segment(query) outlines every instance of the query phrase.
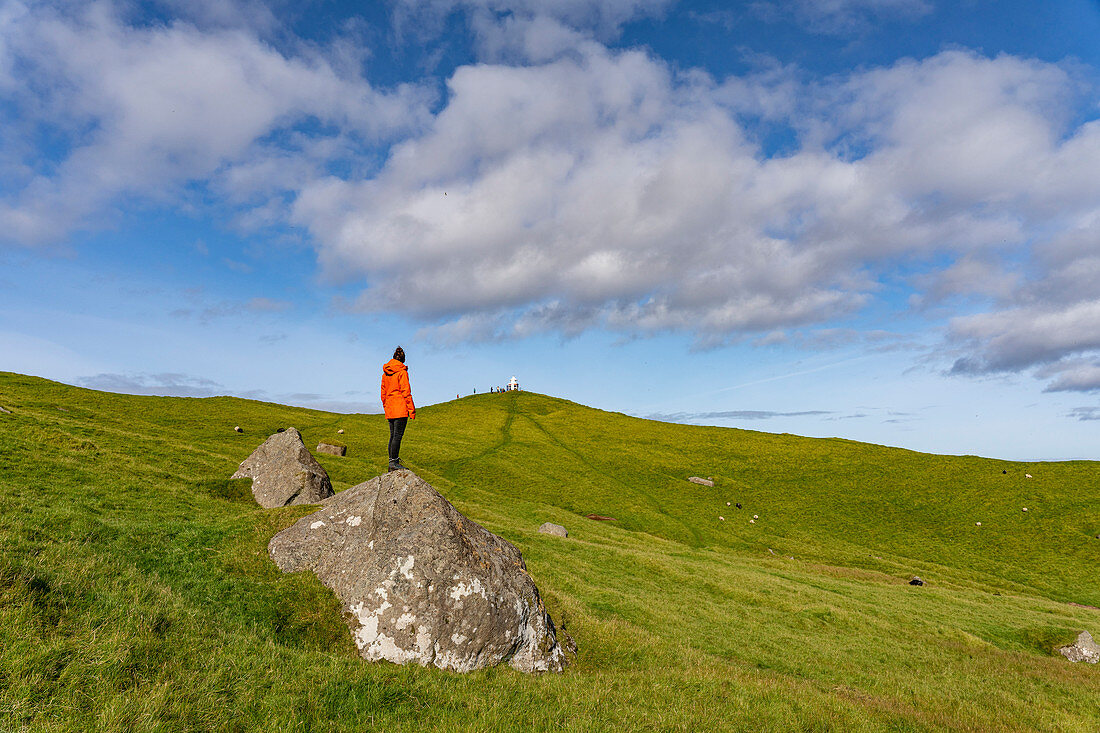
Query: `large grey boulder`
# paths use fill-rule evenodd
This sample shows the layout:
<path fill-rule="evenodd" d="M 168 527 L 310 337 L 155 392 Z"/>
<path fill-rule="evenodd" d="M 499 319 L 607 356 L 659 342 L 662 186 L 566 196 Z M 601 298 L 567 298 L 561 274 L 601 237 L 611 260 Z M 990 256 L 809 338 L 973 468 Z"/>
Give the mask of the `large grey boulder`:
<path fill-rule="evenodd" d="M 409 470 L 399 470 L 373 478 L 324 501 L 324 507 L 274 536 L 269 545 L 270 556 L 284 573 L 311 569 L 342 603 L 362 658 L 426 665 L 462 672 L 506 662 L 521 672 L 561 671 L 567 660 L 556 631 L 518 549 L 461 514 L 431 486 Z"/>
<path fill-rule="evenodd" d="M 307 504 L 318 503 L 334 494 L 328 474 L 306 448 L 299 432 L 294 428 L 288 428 L 271 436 L 240 464 L 239 468 L 231 478 L 252 478 L 252 493 L 257 502 L 266 509 L 296 504 Z"/>
<path fill-rule="evenodd" d="M 1074 644 L 1063 647 L 1057 650 L 1071 662 L 1083 662 L 1095 664 L 1100 663 L 1100 645 L 1097 645 L 1088 631 L 1082 631 L 1078 636 Z"/>

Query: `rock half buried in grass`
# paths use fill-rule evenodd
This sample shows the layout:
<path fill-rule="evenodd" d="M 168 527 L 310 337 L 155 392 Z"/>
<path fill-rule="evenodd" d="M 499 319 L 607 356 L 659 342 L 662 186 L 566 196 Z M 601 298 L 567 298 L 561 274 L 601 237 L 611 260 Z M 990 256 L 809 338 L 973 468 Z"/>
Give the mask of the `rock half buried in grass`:
<path fill-rule="evenodd" d="M 317 445 L 316 450 L 317 452 L 337 456 L 345 456 L 347 451 L 346 446 L 322 442 Z"/>
<path fill-rule="evenodd" d="M 298 431 L 294 428 L 289 428 L 271 436 L 241 463 L 237 472 L 230 478 L 252 478 L 252 493 L 257 502 L 266 509 L 296 504 L 318 503 L 334 494 L 328 474 L 306 448 Z"/>
<path fill-rule="evenodd" d="M 538 533 L 548 534 L 561 537 L 568 537 L 568 532 L 565 527 L 560 525 L 549 522 L 544 522 L 538 529 Z"/>
<path fill-rule="evenodd" d="M 1100 663 L 1100 645 L 1097 645 L 1090 634 L 1086 631 L 1082 631 L 1078 636 L 1074 644 L 1061 647 L 1058 651 L 1071 662 L 1084 662 L 1094 664 Z"/>
<path fill-rule="evenodd" d="M 702 477 L 693 476 L 686 479 L 689 481 L 701 485 L 712 487 L 714 486 L 713 480 L 701 478 Z"/>
<path fill-rule="evenodd" d="M 465 517 L 432 487 L 409 470 L 399 470 L 373 478 L 326 500 L 322 509 L 274 536 L 268 547 L 273 560 L 283 572 L 310 570 L 342 601 L 361 657 L 371 661 L 411 662 L 462 672 L 505 663 L 522 672 L 561 671 L 567 657 L 558 641 L 557 632 L 526 569 L 521 554 L 514 546 Z"/>

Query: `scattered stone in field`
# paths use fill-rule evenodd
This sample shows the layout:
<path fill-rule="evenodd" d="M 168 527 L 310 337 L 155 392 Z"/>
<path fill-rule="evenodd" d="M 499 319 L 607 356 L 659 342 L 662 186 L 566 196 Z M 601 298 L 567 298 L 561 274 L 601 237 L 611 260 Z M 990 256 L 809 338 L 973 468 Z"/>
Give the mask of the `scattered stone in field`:
<path fill-rule="evenodd" d="M 464 672 L 506 662 L 521 672 L 561 671 L 567 660 L 555 627 L 517 548 L 459 513 L 444 497 L 410 470 L 386 473 L 329 498 L 321 509 L 274 536 L 269 545 L 270 556 L 283 572 L 311 571 L 339 597 L 361 657 L 369 661 L 386 660 Z M 310 531 L 320 521 L 326 525 Z"/>
<path fill-rule="evenodd" d="M 693 476 L 688 478 L 688 481 L 701 485 L 713 487 L 714 485 L 713 480 L 701 478 L 702 477 Z"/>
<path fill-rule="evenodd" d="M 749 522 L 751 524 L 755 524 L 756 520 L 754 519 L 750 519 Z"/>
<path fill-rule="evenodd" d="M 1074 644 L 1061 647 L 1058 651 L 1071 662 L 1084 662 L 1092 664 L 1100 663 L 1100 645 L 1097 645 L 1088 631 L 1081 631 Z"/>
<path fill-rule="evenodd" d="M 977 521 L 976 524 L 976 526 L 982 526 L 982 523 L 979 521 Z"/>
<path fill-rule="evenodd" d="M 330 444 L 322 442 L 317 445 L 316 452 L 337 456 L 345 456 L 347 451 L 346 446 Z"/>
<path fill-rule="evenodd" d="M 718 517 L 720 521 L 725 521 L 725 520 L 724 516 L 719 515 L 719 517 Z"/>
<path fill-rule="evenodd" d="M 597 521 L 617 521 L 614 517 L 606 516 L 595 514 L 589 514 L 584 516 L 589 519 Z"/>
<path fill-rule="evenodd" d="M 300 433 L 293 427 L 270 437 L 239 465 L 239 470 L 230 478 L 252 478 L 252 493 L 257 502 L 266 509 L 296 504 L 308 504 L 317 503 L 333 495 L 332 483 L 324 469 L 309 452 L 302 440 Z"/>
<path fill-rule="evenodd" d="M 1027 473 L 1025 473 L 1025 478 L 1030 479 L 1034 478 L 1033 477 L 1031 474 Z"/>
<path fill-rule="evenodd" d="M 337 434 L 344 434 L 344 429 L 338 429 L 337 432 Z"/>
<path fill-rule="evenodd" d="M 234 431 L 238 433 L 243 433 L 243 428 L 238 425 L 234 427 Z"/>
<path fill-rule="evenodd" d="M 1078 607 L 1091 609 L 1096 610 L 1100 610 L 1098 607 L 1074 602 L 1068 602 L 1068 605 Z"/>
<path fill-rule="evenodd" d="M 0 414 L 12 414 L 11 411 L 1 406 L 0 407 Z"/>
<path fill-rule="evenodd" d="M 741 504 L 742 503 L 736 503 L 736 505 L 735 505 L 737 509 L 741 509 L 743 508 Z"/>
<path fill-rule="evenodd" d="M 756 519 L 759 519 L 759 516 L 754 514 L 753 517 L 754 521 Z"/>
<path fill-rule="evenodd" d="M 777 554 L 773 549 L 769 548 L 768 549 L 768 550 L 771 555 L 775 555 Z"/>
<path fill-rule="evenodd" d="M 1027 507 L 1023 507 L 1022 510 L 1023 512 L 1027 512 L 1029 511 Z"/>
<path fill-rule="evenodd" d="M 909 585 L 916 586 L 921 586 L 925 585 L 925 582 L 917 576 L 913 576 L 911 580 L 909 581 Z"/>
<path fill-rule="evenodd" d="M 538 529 L 539 533 L 547 534 L 562 537 L 568 537 L 568 532 L 565 527 L 560 525 L 549 522 L 544 522 Z"/>

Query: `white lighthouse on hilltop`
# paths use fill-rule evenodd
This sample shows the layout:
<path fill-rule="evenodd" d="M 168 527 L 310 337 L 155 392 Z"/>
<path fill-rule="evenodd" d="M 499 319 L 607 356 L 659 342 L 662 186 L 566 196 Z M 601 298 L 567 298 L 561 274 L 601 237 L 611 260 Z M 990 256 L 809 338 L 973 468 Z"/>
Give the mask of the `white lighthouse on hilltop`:
<path fill-rule="evenodd" d="M 517 377 L 513 375 L 509 381 L 507 385 L 507 391 L 518 391 L 520 388 L 519 383 Z"/>

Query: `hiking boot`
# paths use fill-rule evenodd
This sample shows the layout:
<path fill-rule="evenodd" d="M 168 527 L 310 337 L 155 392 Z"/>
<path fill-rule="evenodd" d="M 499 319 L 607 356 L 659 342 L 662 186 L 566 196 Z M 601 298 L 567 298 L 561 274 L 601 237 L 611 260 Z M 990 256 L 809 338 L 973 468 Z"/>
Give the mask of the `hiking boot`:
<path fill-rule="evenodd" d="M 389 462 L 389 471 L 391 472 L 397 470 L 408 470 L 407 467 L 401 464 L 399 457 L 398 459 L 391 459 Z"/>

